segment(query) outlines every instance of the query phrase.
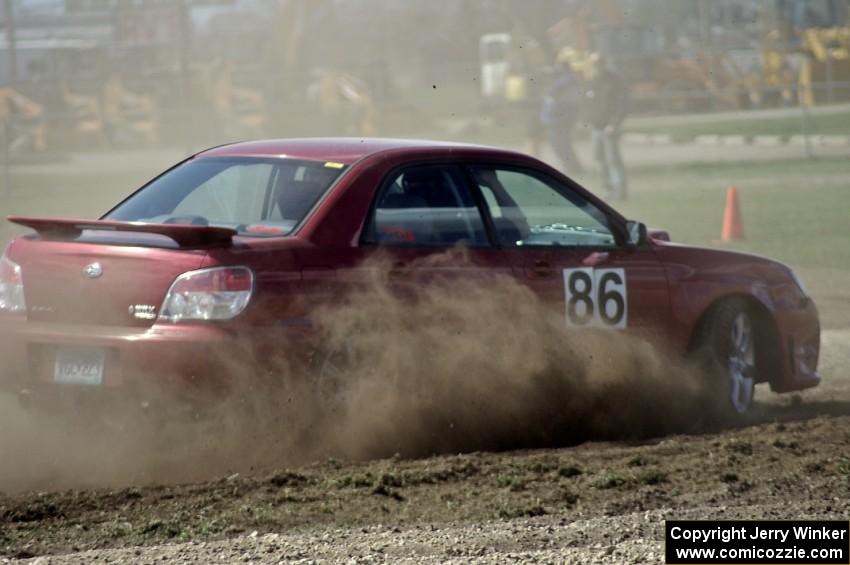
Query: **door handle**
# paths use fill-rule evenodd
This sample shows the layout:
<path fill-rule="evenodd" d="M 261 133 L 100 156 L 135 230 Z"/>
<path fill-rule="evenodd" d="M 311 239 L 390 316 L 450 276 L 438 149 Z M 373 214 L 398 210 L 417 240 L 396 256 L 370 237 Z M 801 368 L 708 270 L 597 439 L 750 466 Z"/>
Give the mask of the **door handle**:
<path fill-rule="evenodd" d="M 533 267 L 527 270 L 528 276 L 532 278 L 549 278 L 554 277 L 555 273 L 550 262 L 543 260 L 538 260 L 534 262 Z"/>
<path fill-rule="evenodd" d="M 593 252 L 584 259 L 582 261 L 582 265 L 588 267 L 594 267 L 600 265 L 604 263 L 608 260 L 609 256 L 609 252 Z"/>

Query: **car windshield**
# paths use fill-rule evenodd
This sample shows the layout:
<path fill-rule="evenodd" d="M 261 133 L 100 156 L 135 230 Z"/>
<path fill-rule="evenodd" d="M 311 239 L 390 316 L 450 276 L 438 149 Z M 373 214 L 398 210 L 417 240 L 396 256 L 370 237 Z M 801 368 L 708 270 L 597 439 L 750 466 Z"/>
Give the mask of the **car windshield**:
<path fill-rule="evenodd" d="M 241 236 L 270 237 L 286 235 L 292 232 L 344 170 L 345 166 L 339 163 L 285 159 L 235 158 L 202 158 L 187 162 L 156 179 L 113 210 L 104 218 L 109 220 L 169 224 L 186 224 L 234 228 Z"/>

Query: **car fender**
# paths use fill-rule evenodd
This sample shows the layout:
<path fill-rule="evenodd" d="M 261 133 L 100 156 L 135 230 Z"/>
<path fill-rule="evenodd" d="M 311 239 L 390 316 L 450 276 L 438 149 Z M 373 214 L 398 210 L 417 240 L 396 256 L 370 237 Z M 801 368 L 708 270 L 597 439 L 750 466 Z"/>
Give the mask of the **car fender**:
<path fill-rule="evenodd" d="M 739 297 L 749 302 L 775 326 L 777 310 L 783 305 L 777 303 L 774 287 L 787 284 L 787 268 L 776 262 L 757 256 L 727 251 L 661 243 L 658 247 L 658 254 L 667 272 L 671 301 L 673 335 L 678 336 L 678 346 L 685 351 L 690 347 L 693 336 L 712 307 L 724 300 Z"/>

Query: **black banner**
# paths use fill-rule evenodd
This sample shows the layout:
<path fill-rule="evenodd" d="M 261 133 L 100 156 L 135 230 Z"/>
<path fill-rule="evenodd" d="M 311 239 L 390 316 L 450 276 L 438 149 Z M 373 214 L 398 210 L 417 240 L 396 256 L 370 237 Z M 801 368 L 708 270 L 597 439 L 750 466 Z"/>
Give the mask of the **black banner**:
<path fill-rule="evenodd" d="M 791 565 L 850 565 L 850 521 L 700 521 L 670 520 L 665 522 L 665 562 L 669 565 L 701 565 L 705 564 L 756 565 L 786 564 Z"/>

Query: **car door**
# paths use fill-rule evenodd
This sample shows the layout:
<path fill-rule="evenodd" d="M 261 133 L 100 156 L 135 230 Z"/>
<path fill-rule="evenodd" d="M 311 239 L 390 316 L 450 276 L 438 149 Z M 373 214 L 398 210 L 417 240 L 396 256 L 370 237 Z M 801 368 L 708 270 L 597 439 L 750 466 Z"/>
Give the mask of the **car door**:
<path fill-rule="evenodd" d="M 445 281 L 454 277 L 485 280 L 497 273 L 512 276 L 512 264 L 494 245 L 483 219 L 484 204 L 477 193 L 472 190 L 462 166 L 451 163 L 438 164 L 419 164 L 402 167 L 390 173 L 380 187 L 366 222 L 360 244 L 355 252 L 357 256 L 351 268 L 337 273 L 347 283 L 373 278 L 375 269 L 389 269 L 389 279 L 396 289 L 409 285 L 429 284 L 438 278 Z"/>
<path fill-rule="evenodd" d="M 616 221 L 586 196 L 540 171 L 527 168 L 483 164 L 471 167 L 471 173 L 485 200 L 498 245 L 510 256 L 517 277 L 533 289 L 547 303 L 562 310 L 567 324 L 575 328 L 594 327 L 622 330 L 627 329 L 643 334 L 665 331 L 669 322 L 669 298 L 665 270 L 650 245 L 628 246 L 618 239 Z"/>

